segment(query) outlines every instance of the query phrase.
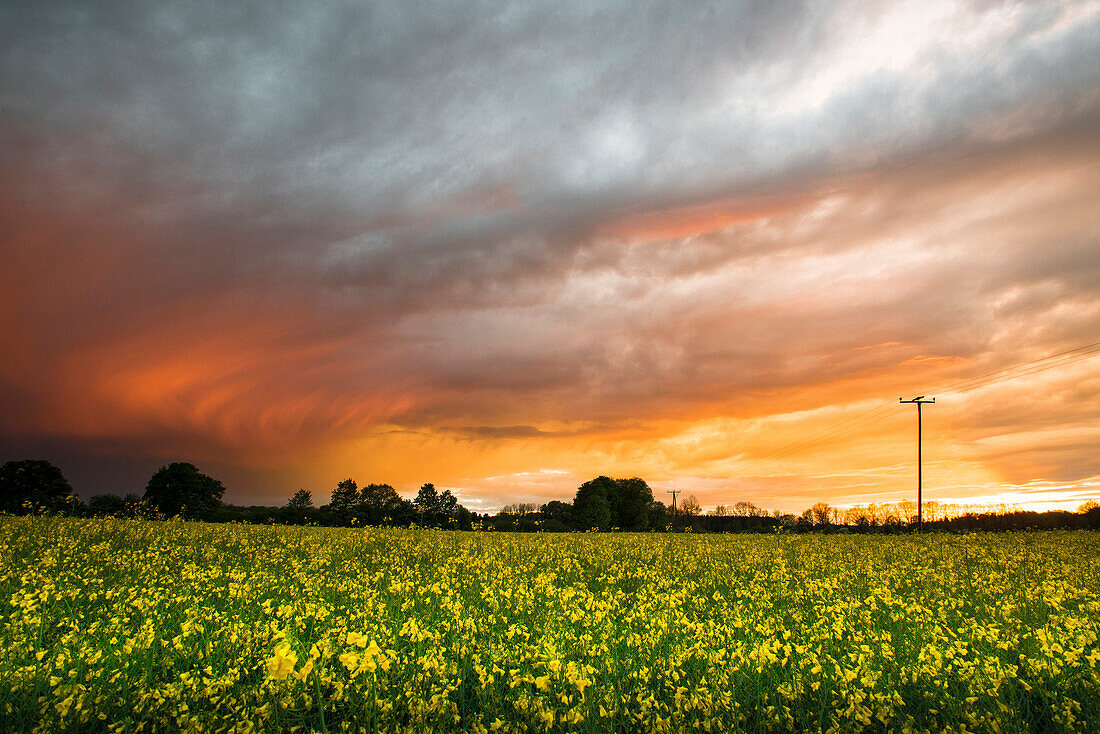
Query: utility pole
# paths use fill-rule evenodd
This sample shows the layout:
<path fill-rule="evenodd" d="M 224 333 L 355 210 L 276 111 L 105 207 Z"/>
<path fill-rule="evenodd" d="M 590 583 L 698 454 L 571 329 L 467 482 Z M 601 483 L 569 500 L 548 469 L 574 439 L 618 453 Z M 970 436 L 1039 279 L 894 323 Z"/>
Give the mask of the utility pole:
<path fill-rule="evenodd" d="M 672 502 L 673 528 L 675 523 L 676 509 L 676 495 L 682 492 L 682 490 L 669 490 L 665 492 L 672 495 Z"/>
<path fill-rule="evenodd" d="M 919 396 L 911 400 L 905 400 L 899 397 L 899 402 L 905 404 L 916 404 L 918 413 L 918 532 L 923 532 L 922 497 L 922 462 L 921 445 L 922 423 L 921 406 L 924 404 L 935 404 L 935 398 L 925 400 L 925 396 Z"/>

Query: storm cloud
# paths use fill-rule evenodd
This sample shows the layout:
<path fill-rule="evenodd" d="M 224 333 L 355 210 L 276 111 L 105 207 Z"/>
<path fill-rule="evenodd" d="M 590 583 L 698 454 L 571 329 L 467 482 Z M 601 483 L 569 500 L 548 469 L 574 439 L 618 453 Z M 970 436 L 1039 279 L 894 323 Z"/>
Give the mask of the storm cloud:
<path fill-rule="evenodd" d="M 100 491 L 116 480 L 103 466 L 157 465 L 172 456 L 206 462 L 237 478 L 229 498 L 279 501 L 300 482 L 321 490 L 353 470 L 404 487 L 437 480 L 489 505 L 510 500 L 496 477 L 527 472 L 566 484 L 590 471 L 646 475 L 658 482 L 696 482 L 705 501 L 737 490 L 768 506 L 800 501 L 822 466 L 737 465 L 796 440 L 814 418 L 1094 342 L 1100 334 L 1100 69 L 1100 11 L 1088 3 L 309 3 L 37 3 L 0 8 L 0 343 L 6 356 L 0 365 L 0 454 L 50 451 L 86 468 L 73 482 Z M 1088 427 L 1096 417 L 1096 361 L 1046 379 L 1042 393 L 999 416 L 975 394 L 951 414 L 949 435 L 964 482 L 1085 481 L 1097 473 Z M 907 454 L 871 451 L 864 442 L 847 450 L 869 474 L 826 485 L 833 502 L 858 494 L 878 459 L 891 466 Z M 1072 412 L 1058 408 L 1071 383 L 1078 391 Z M 683 437 L 705 435 L 705 459 Z M 769 476 L 787 471 L 787 490 Z"/>

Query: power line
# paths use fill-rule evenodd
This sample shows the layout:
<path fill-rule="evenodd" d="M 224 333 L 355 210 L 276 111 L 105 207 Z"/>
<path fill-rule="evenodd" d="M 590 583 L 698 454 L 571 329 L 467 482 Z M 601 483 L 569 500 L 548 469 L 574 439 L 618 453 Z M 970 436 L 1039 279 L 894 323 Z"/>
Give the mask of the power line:
<path fill-rule="evenodd" d="M 821 430 L 793 444 L 786 445 L 754 459 L 746 467 L 755 468 L 761 464 L 795 454 L 829 441 L 836 437 L 878 420 L 890 412 L 896 412 L 898 408 L 897 404 L 887 403 L 876 407 Z"/>
<path fill-rule="evenodd" d="M 849 424 L 862 424 L 874 414 L 879 413 L 888 408 L 895 407 L 890 403 L 879 405 L 857 415 L 845 419 L 839 423 L 828 426 L 800 440 L 795 444 L 781 447 L 756 459 L 757 460 L 766 460 L 787 453 L 790 449 L 817 442 L 818 437 L 828 438 L 832 434 L 838 431 L 847 430 Z"/>
<path fill-rule="evenodd" d="M 1051 369 L 1067 366 L 1100 354 L 1100 342 L 1080 346 L 1061 352 L 943 386 L 933 392 L 967 392 L 999 382 L 1026 376 Z M 885 417 L 892 410 L 899 406 L 895 403 L 885 403 L 821 430 L 792 444 L 785 445 L 768 453 L 750 460 L 741 470 L 753 470 L 767 462 L 793 455 L 827 442 L 844 434 Z"/>
<path fill-rule="evenodd" d="M 1074 363 L 1091 357 L 1100 353 L 1100 342 L 1084 345 L 1076 348 L 998 370 L 937 388 L 935 392 L 939 393 L 948 392 L 964 392 L 1008 379 L 1024 376 L 1049 369 Z M 1019 370 L 1024 370 L 1016 374 L 1011 374 Z M 1058 360 L 1053 362 L 1049 360 Z M 1049 364 L 1040 364 L 1045 362 Z"/>

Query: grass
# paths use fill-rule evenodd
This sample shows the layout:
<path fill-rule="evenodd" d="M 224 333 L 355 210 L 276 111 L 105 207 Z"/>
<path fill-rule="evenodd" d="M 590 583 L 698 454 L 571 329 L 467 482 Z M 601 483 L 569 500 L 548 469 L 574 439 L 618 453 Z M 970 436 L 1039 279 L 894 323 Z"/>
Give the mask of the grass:
<path fill-rule="evenodd" d="M 397 730 L 534 731 L 1100 731 L 1100 535 L 1082 532 L 901 536 L 738 536 L 454 533 L 445 531 L 213 525 L 195 523 L 3 517 L 0 531 L 0 729 L 12 731 L 393 731 Z"/>

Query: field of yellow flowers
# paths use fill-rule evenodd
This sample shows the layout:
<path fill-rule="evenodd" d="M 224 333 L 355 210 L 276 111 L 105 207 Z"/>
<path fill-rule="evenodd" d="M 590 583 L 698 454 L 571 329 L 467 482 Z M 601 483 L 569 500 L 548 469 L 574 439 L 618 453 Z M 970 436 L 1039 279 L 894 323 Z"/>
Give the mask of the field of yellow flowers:
<path fill-rule="evenodd" d="M 735 536 L 464 533 L 407 529 L 338 529 L 4 516 L 0 523 L 0 731 L 685 731 L 1100 731 L 1100 535 L 1083 532 L 949 536 Z"/>

